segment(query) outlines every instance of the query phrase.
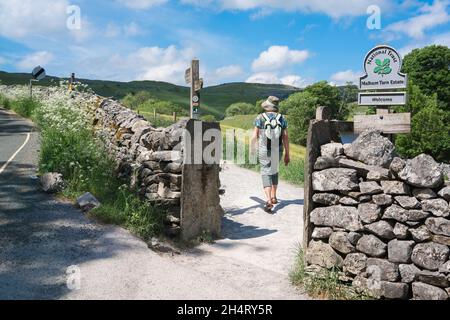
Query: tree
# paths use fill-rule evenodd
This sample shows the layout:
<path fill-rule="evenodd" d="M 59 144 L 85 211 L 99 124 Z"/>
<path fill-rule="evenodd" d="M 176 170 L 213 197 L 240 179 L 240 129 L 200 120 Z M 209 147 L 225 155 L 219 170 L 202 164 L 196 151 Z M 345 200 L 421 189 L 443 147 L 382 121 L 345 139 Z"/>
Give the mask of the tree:
<path fill-rule="evenodd" d="M 201 120 L 207 122 L 217 122 L 217 120 L 214 115 L 205 115 L 201 117 Z"/>
<path fill-rule="evenodd" d="M 345 86 L 341 88 L 340 93 L 340 106 L 338 112 L 339 118 L 343 120 L 344 120 L 348 119 L 353 107 L 352 103 L 353 103 L 357 102 L 358 98 L 358 88 L 357 86 L 352 83 L 354 82 L 349 81 L 348 83 L 347 81 Z"/>
<path fill-rule="evenodd" d="M 316 97 L 320 106 L 326 106 L 330 108 L 332 118 L 339 119 L 343 119 L 345 115 L 341 115 L 339 114 L 341 98 L 340 97 L 340 93 L 338 88 L 329 84 L 327 81 L 321 81 L 316 83 L 305 88 L 305 92 L 309 92 L 312 96 Z"/>
<path fill-rule="evenodd" d="M 439 104 L 446 111 L 450 111 L 450 48 L 438 45 L 433 45 L 419 49 L 415 49 L 404 57 L 402 71 L 408 74 L 408 78 L 421 88 L 419 89 L 426 95 L 431 96 L 436 92 Z"/>
<path fill-rule="evenodd" d="M 410 134 L 398 135 L 395 140 L 396 150 L 402 155 L 408 157 L 414 157 L 422 153 L 429 154 L 439 161 L 450 161 L 450 114 L 439 108 L 438 103 L 437 95 L 429 96 L 423 94 L 418 86 L 411 83 L 408 88 L 409 98 L 409 102 L 407 106 L 399 110 L 412 112 L 412 126 Z"/>
<path fill-rule="evenodd" d="M 241 102 L 237 102 L 239 103 L 234 103 L 229 106 L 226 110 L 226 113 L 225 111 L 227 117 L 238 115 L 247 115 L 256 114 L 259 112 L 255 110 L 255 106 L 249 103 Z"/>
<path fill-rule="evenodd" d="M 149 92 L 145 91 L 140 91 L 136 93 L 130 93 L 125 96 L 122 100 L 122 103 L 128 107 L 132 109 L 136 109 L 143 104 L 150 101 L 151 102 L 155 102 L 157 99 L 150 94 Z"/>
<path fill-rule="evenodd" d="M 306 145 L 307 134 L 310 120 L 314 118 L 317 106 L 319 105 L 319 99 L 309 92 L 304 91 L 292 94 L 280 104 L 280 108 L 288 113 L 289 131 L 292 142 L 303 145 Z"/>

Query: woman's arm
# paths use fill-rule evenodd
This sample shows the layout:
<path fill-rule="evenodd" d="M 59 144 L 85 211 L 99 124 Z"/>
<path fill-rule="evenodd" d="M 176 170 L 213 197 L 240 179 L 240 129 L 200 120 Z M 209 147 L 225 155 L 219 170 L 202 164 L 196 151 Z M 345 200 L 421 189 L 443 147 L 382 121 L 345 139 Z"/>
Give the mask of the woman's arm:
<path fill-rule="evenodd" d="M 254 154 L 256 149 L 257 142 L 259 137 L 259 128 L 257 127 L 255 127 L 250 141 L 250 150 L 251 154 Z"/>
<path fill-rule="evenodd" d="M 289 142 L 289 137 L 287 128 L 283 130 L 282 139 L 283 144 L 285 151 L 284 162 L 286 166 L 289 164 L 290 160 Z"/>

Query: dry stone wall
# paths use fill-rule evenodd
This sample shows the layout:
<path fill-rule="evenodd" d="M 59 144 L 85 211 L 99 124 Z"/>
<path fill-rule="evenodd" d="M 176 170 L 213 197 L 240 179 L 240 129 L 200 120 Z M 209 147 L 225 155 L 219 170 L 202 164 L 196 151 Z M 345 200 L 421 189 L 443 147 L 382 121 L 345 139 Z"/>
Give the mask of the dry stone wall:
<path fill-rule="evenodd" d="M 94 133 L 104 144 L 109 155 L 116 163 L 116 175 L 125 181 L 141 196 L 142 200 L 150 203 L 167 211 L 166 228 L 168 235 L 173 236 L 181 235 L 183 240 L 190 240 L 205 232 L 216 236 L 220 235 L 222 211 L 220 206 L 219 189 L 219 164 L 189 164 L 183 163 L 183 155 L 185 147 L 184 134 L 186 129 L 191 126 L 189 120 L 182 120 L 166 128 L 156 128 L 142 116 L 124 106 L 116 101 L 87 92 L 73 92 L 69 94 L 61 87 L 45 87 L 35 86 L 33 93 L 33 97 L 38 100 L 43 100 L 58 96 L 76 101 L 91 123 Z M 0 86 L 0 92 L 12 98 L 22 97 L 28 95 L 28 88 L 24 86 Z M 203 127 L 220 129 L 217 123 L 201 123 Z M 209 191 L 205 196 L 205 189 Z"/>
<path fill-rule="evenodd" d="M 308 242 L 305 258 L 311 269 L 324 268 L 339 268 L 342 281 L 351 282 L 358 291 L 389 299 L 449 299 L 450 291 L 450 183 L 444 179 L 445 175 L 441 165 L 428 155 L 422 154 L 413 159 L 401 159 L 395 155 L 394 145 L 378 131 L 368 130 L 360 135 L 352 144 L 327 143 L 320 146 L 320 155 L 315 162 L 312 174 L 312 196 L 313 206 L 308 218 L 312 232 Z"/>

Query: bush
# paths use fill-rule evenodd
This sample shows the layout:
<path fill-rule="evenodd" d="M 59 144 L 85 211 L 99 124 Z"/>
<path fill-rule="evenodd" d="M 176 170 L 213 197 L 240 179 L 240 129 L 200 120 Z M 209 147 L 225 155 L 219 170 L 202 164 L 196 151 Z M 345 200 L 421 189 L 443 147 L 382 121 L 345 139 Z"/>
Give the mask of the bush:
<path fill-rule="evenodd" d="M 11 103 L 10 99 L 5 96 L 0 94 L 0 106 L 6 109 L 11 109 Z"/>
<path fill-rule="evenodd" d="M 201 120 L 207 122 L 217 122 L 217 120 L 215 116 L 213 115 L 205 115 L 201 117 Z"/>
<path fill-rule="evenodd" d="M 299 92 L 293 94 L 287 99 L 280 103 L 280 112 L 289 114 L 289 126 L 290 138 L 293 143 L 297 144 L 306 145 L 307 135 L 310 120 L 314 118 L 317 106 L 318 106 L 318 99 L 308 92 Z"/>
<path fill-rule="evenodd" d="M 12 109 L 19 114 L 24 117 L 28 118 L 32 116 L 36 109 L 38 109 L 39 105 L 40 105 L 38 101 L 30 97 L 22 97 L 17 100 L 14 100 L 11 104 L 11 109 Z"/>
<path fill-rule="evenodd" d="M 226 116 L 229 117 L 237 115 L 245 115 L 258 114 L 260 108 L 258 109 L 253 105 L 249 103 L 239 102 L 238 103 L 234 103 L 229 106 L 226 110 Z"/>

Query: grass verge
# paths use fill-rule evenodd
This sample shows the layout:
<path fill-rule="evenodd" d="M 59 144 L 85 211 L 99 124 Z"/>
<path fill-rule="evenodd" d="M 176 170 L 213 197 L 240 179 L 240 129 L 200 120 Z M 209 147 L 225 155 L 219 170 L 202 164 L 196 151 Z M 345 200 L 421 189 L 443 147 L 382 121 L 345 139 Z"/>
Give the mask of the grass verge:
<path fill-rule="evenodd" d="M 307 294 L 313 298 L 335 300 L 367 300 L 371 297 L 357 293 L 350 285 L 345 284 L 339 280 L 339 270 L 330 270 L 324 269 L 319 273 L 312 273 L 307 271 L 303 250 L 299 248 L 294 267 L 290 274 L 290 280 L 295 285 L 304 288 Z"/>
<path fill-rule="evenodd" d="M 138 236 L 146 240 L 161 233 L 163 229 L 164 212 L 143 201 L 136 195 L 135 190 L 130 189 L 122 180 L 116 178 L 115 169 L 115 163 L 106 155 L 107 151 L 99 140 L 95 138 L 81 109 L 83 106 L 74 104 L 62 91 L 61 97 L 40 103 L 30 98 L 19 98 L 8 102 L 9 108 L 21 115 L 33 119 L 40 131 L 39 173 L 58 172 L 62 174 L 66 185 L 61 195 L 73 200 L 85 192 L 91 192 L 102 204 L 99 208 L 91 211 L 88 215 L 103 222 L 125 226 Z M 5 98 L 0 97 L 0 101 L 5 105 Z"/>

